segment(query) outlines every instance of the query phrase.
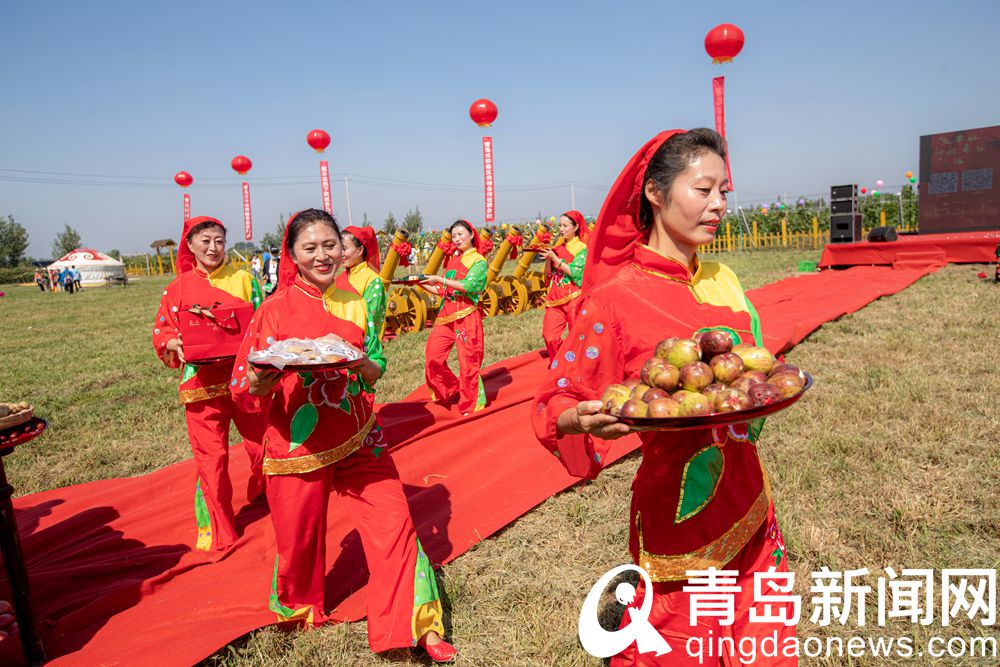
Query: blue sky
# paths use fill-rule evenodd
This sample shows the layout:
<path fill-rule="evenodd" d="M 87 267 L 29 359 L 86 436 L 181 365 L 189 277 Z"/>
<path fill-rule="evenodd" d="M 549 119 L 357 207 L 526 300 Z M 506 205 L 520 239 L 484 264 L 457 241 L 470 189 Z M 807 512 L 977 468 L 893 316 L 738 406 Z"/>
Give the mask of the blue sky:
<path fill-rule="evenodd" d="M 11 214 L 30 231 L 30 255 L 49 258 L 51 240 L 65 222 L 76 228 L 90 247 L 142 253 L 153 239 L 179 236 L 182 194 L 171 178 L 181 168 L 194 174 L 193 213 L 219 216 L 235 231 L 242 226 L 240 179 L 228 166 L 235 154 L 248 154 L 256 238 L 273 229 L 282 213 L 321 204 L 317 155 L 304 143 L 307 131 L 317 126 L 330 132 L 334 212 L 347 223 L 343 173 L 351 174 L 351 212 L 357 225 L 365 212 L 377 227 L 390 210 L 399 218 L 418 205 L 428 225 L 438 229 L 459 216 L 478 221 L 483 216 L 481 135 L 467 115 L 472 100 L 489 96 L 501 111 L 489 134 L 494 138 L 498 220 L 511 220 L 558 213 L 570 207 L 570 182 L 576 183 L 576 204 L 586 214 L 596 214 L 611 182 L 636 148 L 662 128 L 712 126 L 711 77 L 725 74 L 727 124 L 735 185 L 741 203 L 827 192 L 831 184 L 885 180 L 888 190 L 917 168 L 919 135 L 1000 124 L 1000 3 L 992 2 L 660 2 L 324 2 L 320 3 L 198 2 L 2 3 L 3 52 L 0 67 L 0 215 Z M 707 30 L 721 22 L 737 23 L 747 35 L 744 50 L 731 65 L 713 66 L 702 45 Z"/>

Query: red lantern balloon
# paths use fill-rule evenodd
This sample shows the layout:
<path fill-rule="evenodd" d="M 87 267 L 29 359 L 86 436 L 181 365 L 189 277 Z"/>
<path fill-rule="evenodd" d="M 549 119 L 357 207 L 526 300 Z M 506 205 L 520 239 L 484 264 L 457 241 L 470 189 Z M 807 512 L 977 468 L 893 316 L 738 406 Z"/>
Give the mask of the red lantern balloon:
<path fill-rule="evenodd" d="M 307 142 L 316 152 L 321 153 L 330 145 L 331 141 L 330 135 L 322 129 L 314 129 L 307 134 Z"/>
<path fill-rule="evenodd" d="M 231 166 L 238 174 L 243 175 L 250 171 L 252 167 L 252 161 L 247 157 L 242 155 L 238 155 L 232 159 Z"/>
<path fill-rule="evenodd" d="M 715 27 L 707 33 L 704 44 L 707 52 L 713 59 L 713 63 L 718 64 L 729 62 L 743 49 L 745 39 L 743 31 L 733 24 L 725 23 Z"/>
<path fill-rule="evenodd" d="M 470 107 L 469 114 L 471 119 L 480 127 L 489 127 L 496 119 L 498 115 L 498 108 L 492 101 L 484 98 L 475 101 Z"/>
<path fill-rule="evenodd" d="M 187 171 L 181 171 L 176 173 L 174 177 L 175 182 L 182 188 L 186 188 L 190 186 L 193 182 L 193 178 Z"/>

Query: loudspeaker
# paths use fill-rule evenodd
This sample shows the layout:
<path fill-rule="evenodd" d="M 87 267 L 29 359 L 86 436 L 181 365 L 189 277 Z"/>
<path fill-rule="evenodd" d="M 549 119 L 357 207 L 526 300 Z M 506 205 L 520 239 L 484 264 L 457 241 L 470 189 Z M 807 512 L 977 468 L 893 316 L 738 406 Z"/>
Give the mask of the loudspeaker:
<path fill-rule="evenodd" d="M 851 185 L 831 186 L 831 201 L 841 199 L 857 199 L 858 191 L 858 186 L 855 184 Z"/>
<path fill-rule="evenodd" d="M 838 214 L 854 214 L 856 207 L 856 201 L 852 199 L 847 199 L 845 200 L 831 200 L 831 213 L 835 215 Z"/>
<path fill-rule="evenodd" d="M 897 233 L 894 226 L 885 226 L 883 227 L 875 227 L 869 232 L 867 240 L 870 242 L 889 242 L 897 240 Z"/>
<path fill-rule="evenodd" d="M 830 243 L 848 243 L 862 240 L 862 216 L 858 213 L 852 214 L 843 214 L 831 215 L 830 228 Z"/>

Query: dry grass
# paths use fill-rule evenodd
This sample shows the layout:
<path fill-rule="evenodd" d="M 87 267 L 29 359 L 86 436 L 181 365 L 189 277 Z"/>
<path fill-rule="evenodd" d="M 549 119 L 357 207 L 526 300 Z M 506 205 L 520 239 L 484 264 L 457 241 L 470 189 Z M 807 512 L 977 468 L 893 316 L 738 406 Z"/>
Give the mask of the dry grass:
<path fill-rule="evenodd" d="M 996 434 L 1000 428 L 1000 346 L 996 345 L 1000 290 L 975 278 L 978 267 L 952 266 L 817 331 L 787 356 L 815 375 L 818 385 L 797 408 L 770 420 L 760 448 L 772 478 L 791 564 L 798 576 L 797 592 L 808 597 L 809 573 L 825 564 L 833 569 L 870 568 L 996 568 L 1000 559 L 1000 459 Z M 156 368 L 147 331 L 162 284 L 146 280 L 124 291 L 91 290 L 72 297 L 14 288 L 0 304 L 0 353 L 16 362 L 0 366 L 0 393 L 14 400 L 31 400 L 45 415 L 59 415 L 50 434 L 8 459 L 8 473 L 20 493 L 81 481 L 141 473 L 189 456 L 173 376 Z M 598 665 L 578 645 L 575 626 L 583 596 L 601 573 L 628 560 L 626 531 L 630 481 L 640 460 L 635 455 L 606 470 L 597 481 L 561 493 L 440 571 L 451 633 L 462 651 L 458 665 Z M 363 622 L 298 633 L 265 629 L 233 643 L 205 662 L 219 666 L 427 664 L 405 651 L 379 656 L 369 653 Z M 487 363 L 540 346 L 540 312 L 486 321 Z M 424 332 L 388 344 L 391 373 L 382 389 L 382 400 L 399 399 L 422 381 Z M 894 624 L 887 628 L 817 628 L 805 618 L 798 627 L 798 637 L 912 635 L 919 646 L 930 635 L 973 637 L 984 629 L 963 622 L 942 630 L 937 617 L 930 628 Z M 727 258 L 748 290 L 792 273 L 798 260 L 816 258 L 816 253 L 766 252 Z M 846 658 L 802 660 L 803 665 L 991 664 L 980 659 L 944 661 Z"/>

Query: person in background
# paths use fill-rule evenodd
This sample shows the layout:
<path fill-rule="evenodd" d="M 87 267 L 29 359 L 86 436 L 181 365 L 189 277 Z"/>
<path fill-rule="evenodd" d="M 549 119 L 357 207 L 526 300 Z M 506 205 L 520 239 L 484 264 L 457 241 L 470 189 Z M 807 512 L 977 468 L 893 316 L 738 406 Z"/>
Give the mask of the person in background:
<path fill-rule="evenodd" d="M 34 275 L 34 281 L 38 286 L 41 292 L 47 292 L 46 280 L 43 276 L 43 272 L 37 268 Z"/>
<path fill-rule="evenodd" d="M 70 267 L 70 270 L 76 291 L 82 291 L 81 274 L 79 270 L 74 265 Z"/>
<path fill-rule="evenodd" d="M 276 289 L 278 281 L 279 255 L 277 248 L 271 247 L 269 257 L 263 268 L 266 282 L 265 288 L 268 295 L 273 294 Z"/>
<path fill-rule="evenodd" d="M 259 281 L 261 280 L 261 273 L 262 265 L 260 257 L 255 254 L 252 258 L 250 263 L 253 276 Z"/>
<path fill-rule="evenodd" d="M 545 260 L 545 275 L 548 289 L 546 294 L 542 333 L 550 362 L 554 360 L 565 330 L 571 329 L 579 304 L 580 288 L 583 283 L 583 275 L 587 254 L 586 238 L 589 230 L 582 212 L 572 209 L 561 216 L 558 225 L 563 242 L 542 253 Z"/>
<path fill-rule="evenodd" d="M 458 398 L 458 411 L 465 415 L 485 409 L 487 400 L 480 372 L 485 353 L 482 313 L 479 307 L 480 298 L 486 286 L 488 269 L 486 260 L 479 251 L 480 235 L 467 220 L 458 220 L 449 227 L 454 250 L 447 255 L 444 275 L 429 275 L 419 284 L 423 289 L 444 299 L 426 344 L 425 379 L 433 401 L 444 404 Z M 447 361 L 452 347 L 458 348 L 459 377 L 449 368 Z"/>
<path fill-rule="evenodd" d="M 65 292 L 72 294 L 74 291 L 74 281 L 71 273 L 68 267 L 65 267 L 60 274 L 60 281 Z"/>
<path fill-rule="evenodd" d="M 180 370 L 179 397 L 184 406 L 188 436 L 196 464 L 194 504 L 197 532 L 195 549 L 221 551 L 230 547 L 238 538 L 232 500 L 233 490 L 228 471 L 230 422 L 234 423 L 244 440 L 244 447 L 250 462 L 250 473 L 247 484 L 247 498 L 251 503 L 263 496 L 262 439 L 265 422 L 263 407 L 259 402 L 236 404 L 230 392 L 230 377 L 233 371 L 234 357 L 229 357 L 196 366 L 186 362 L 178 312 L 189 310 L 197 304 L 234 306 L 246 302 L 257 308 L 263 300 L 261 288 L 248 271 L 235 268 L 226 260 L 226 229 L 218 219 L 203 216 L 190 219 L 184 223 L 177 258 L 178 276 L 164 289 L 154 323 L 152 339 L 155 352 L 166 366 Z"/>

